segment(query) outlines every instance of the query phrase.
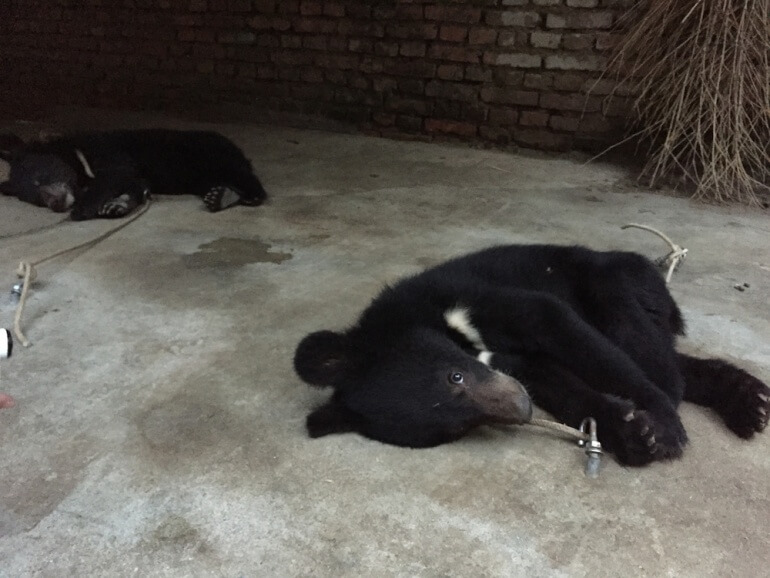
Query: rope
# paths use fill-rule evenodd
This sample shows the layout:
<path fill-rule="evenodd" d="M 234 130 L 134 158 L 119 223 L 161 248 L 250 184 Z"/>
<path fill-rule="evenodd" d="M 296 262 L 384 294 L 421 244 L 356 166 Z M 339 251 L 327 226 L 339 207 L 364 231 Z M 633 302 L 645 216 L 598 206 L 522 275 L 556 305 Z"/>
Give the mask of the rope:
<path fill-rule="evenodd" d="M 553 430 L 564 434 L 580 441 L 588 441 L 590 436 L 586 433 L 561 423 L 556 422 L 544 419 L 534 418 L 524 425 L 531 425 L 536 427 L 540 427 Z"/>
<path fill-rule="evenodd" d="M 669 246 L 671 250 L 667 255 L 656 260 L 656 264 L 661 267 L 667 267 L 668 269 L 665 279 L 667 285 L 670 281 L 675 269 L 677 269 L 688 253 L 688 249 L 682 247 L 674 243 L 670 238 L 660 231 L 649 226 L 635 223 L 631 223 L 621 226 L 621 229 L 636 228 L 648 231 L 653 233 L 665 241 Z"/>
<path fill-rule="evenodd" d="M 36 279 L 36 271 L 35 267 L 64 255 L 86 248 L 90 248 L 111 236 L 127 226 L 143 215 L 150 208 L 150 200 L 148 197 L 146 202 L 135 214 L 91 240 L 79 244 L 56 252 L 50 255 L 32 262 L 26 261 L 21 261 L 16 272 L 17 276 L 23 279 L 20 299 L 14 316 L 14 333 L 21 344 L 25 347 L 29 347 L 30 343 L 22 331 L 21 322 L 23 313 L 31 283 Z"/>
<path fill-rule="evenodd" d="M 13 239 L 32 234 L 44 232 L 44 231 L 55 228 L 70 218 L 67 216 L 53 223 L 24 231 L 5 235 L 0 235 L 0 240 Z"/>

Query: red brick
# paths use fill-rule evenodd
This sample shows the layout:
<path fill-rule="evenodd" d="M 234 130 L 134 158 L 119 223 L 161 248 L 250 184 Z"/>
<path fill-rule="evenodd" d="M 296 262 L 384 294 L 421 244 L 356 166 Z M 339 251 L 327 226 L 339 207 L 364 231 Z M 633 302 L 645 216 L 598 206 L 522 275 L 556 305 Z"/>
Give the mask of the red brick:
<path fill-rule="evenodd" d="M 504 146 L 510 143 L 511 139 L 511 136 L 509 131 L 503 128 L 498 127 L 480 126 L 479 129 L 479 135 L 482 139 L 493 142 L 499 146 Z"/>
<path fill-rule="evenodd" d="M 350 39 L 348 43 L 348 48 L 351 52 L 362 53 L 369 53 L 373 52 L 373 42 L 368 39 Z"/>
<path fill-rule="evenodd" d="M 328 50 L 336 52 L 342 52 L 346 51 L 349 47 L 347 38 L 338 36 L 331 36 L 327 38 L 327 44 Z"/>
<path fill-rule="evenodd" d="M 397 42 L 391 41 L 379 41 L 374 44 L 374 53 L 378 55 L 391 56 L 397 56 L 399 51 L 400 46 Z"/>
<path fill-rule="evenodd" d="M 413 39 L 417 38 L 424 39 L 435 39 L 438 34 L 438 25 L 430 23 L 429 24 L 421 23 L 404 23 L 388 26 L 387 31 L 388 35 L 396 38 Z"/>
<path fill-rule="evenodd" d="M 312 18 L 306 17 L 294 22 L 293 27 L 295 31 L 300 33 L 321 34 L 329 34 L 337 31 L 338 25 L 341 31 L 346 22 L 343 21 L 338 24 L 336 20 Z M 357 34 L 358 35 L 367 36 L 367 33 Z"/>
<path fill-rule="evenodd" d="M 463 42 L 467 35 L 467 28 L 462 26 L 448 25 L 444 25 L 440 27 L 439 35 L 439 39 L 451 42 Z"/>
<path fill-rule="evenodd" d="M 466 102 L 472 102 L 477 101 L 479 92 L 478 88 L 474 85 L 455 82 L 431 81 L 425 87 L 425 95 L 447 100 L 456 100 Z"/>
<path fill-rule="evenodd" d="M 546 28 L 567 29 L 606 29 L 612 27 L 613 15 L 611 12 L 599 12 L 589 11 L 573 10 L 564 14 L 548 14 L 546 21 Z"/>
<path fill-rule="evenodd" d="M 568 55 L 557 54 L 545 57 L 545 66 L 547 69 L 570 70 L 583 70 L 596 71 L 605 69 L 607 59 L 593 54 L 586 54 Z"/>
<path fill-rule="evenodd" d="M 555 89 L 561 91 L 578 92 L 582 87 L 586 78 L 585 74 L 575 73 L 561 73 L 559 74 L 554 74 L 554 81 L 553 85 Z"/>
<path fill-rule="evenodd" d="M 558 48 L 562 40 L 562 35 L 557 33 L 536 31 L 531 33 L 530 38 L 530 43 L 533 47 L 554 49 Z"/>
<path fill-rule="evenodd" d="M 608 95 L 614 93 L 617 89 L 619 85 L 619 81 L 606 78 L 588 78 L 581 84 L 580 91 L 587 94 L 604 95 Z"/>
<path fill-rule="evenodd" d="M 467 137 L 471 137 L 476 135 L 478 129 L 477 125 L 472 123 L 447 120 L 433 119 L 425 119 L 425 130 L 429 133 L 439 132 L 440 133 L 457 135 Z"/>
<path fill-rule="evenodd" d="M 506 53 L 500 54 L 488 52 L 484 54 L 484 63 L 505 66 L 509 66 L 515 68 L 540 68 L 542 64 L 542 57 L 536 54 L 522 53 Z"/>
<path fill-rule="evenodd" d="M 382 77 L 373 79 L 373 89 L 379 92 L 388 92 L 393 91 L 397 89 L 397 82 L 395 79 L 387 77 Z"/>
<path fill-rule="evenodd" d="M 202 60 L 197 63 L 196 70 L 203 74 L 208 74 L 214 71 L 215 64 L 213 60 Z"/>
<path fill-rule="evenodd" d="M 395 123 L 396 115 L 386 113 L 378 112 L 373 114 L 373 121 L 377 124 L 381 126 L 393 126 Z"/>
<path fill-rule="evenodd" d="M 487 83 L 493 81 L 493 74 L 492 69 L 478 65 L 466 65 L 464 76 L 466 80 L 477 82 L 483 82 Z"/>
<path fill-rule="evenodd" d="M 423 7 L 420 5 L 399 4 L 396 8 L 395 15 L 396 19 L 413 20 L 421 20 L 423 17 Z"/>
<path fill-rule="evenodd" d="M 495 84 L 510 87 L 519 87 L 523 86 L 524 75 L 525 75 L 524 71 L 505 68 L 495 68 L 493 70 L 494 80 Z"/>
<path fill-rule="evenodd" d="M 481 99 L 486 102 L 506 104 L 511 104 L 531 106 L 536 106 L 538 102 L 539 93 L 532 91 L 513 90 L 506 88 L 489 86 L 481 89 Z"/>
<path fill-rule="evenodd" d="M 597 50 L 603 51 L 607 50 L 611 50 L 615 48 L 621 40 L 622 40 L 623 36 L 619 34 L 601 33 L 597 35 L 595 46 Z"/>
<path fill-rule="evenodd" d="M 565 34 L 563 37 L 563 47 L 568 50 L 590 50 L 594 44 L 595 40 L 595 36 L 592 34 L 574 33 L 576 34 Z"/>
<path fill-rule="evenodd" d="M 456 46 L 444 44 L 433 44 L 429 50 L 429 57 L 434 59 L 461 62 L 478 63 L 481 57 L 481 53 L 479 49 L 461 46 Z"/>
<path fill-rule="evenodd" d="M 542 111 L 523 111 L 520 113 L 519 124 L 526 126 L 547 126 L 550 115 L 546 112 Z"/>
<path fill-rule="evenodd" d="M 489 123 L 493 125 L 512 126 L 517 124 L 519 116 L 518 109 L 507 107 L 489 107 Z"/>
<path fill-rule="evenodd" d="M 384 25 L 374 22 L 347 20 L 341 20 L 338 25 L 338 30 L 341 35 L 367 37 L 374 37 L 379 38 L 383 37 L 385 33 Z M 334 32 L 334 26 L 328 31 L 329 32 Z M 337 21 L 328 21 L 333 25 Z"/>
<path fill-rule="evenodd" d="M 315 16 L 323 14 L 323 7 L 321 2 L 315 1 L 305 0 L 300 3 L 300 14 L 307 16 Z"/>
<path fill-rule="evenodd" d="M 257 72 L 257 68 L 255 64 L 247 62 L 243 62 L 238 65 L 237 72 L 238 76 L 242 78 L 256 78 Z"/>
<path fill-rule="evenodd" d="M 429 101 L 415 98 L 394 97 L 387 98 L 385 105 L 386 109 L 395 112 L 423 116 L 431 113 L 433 104 Z"/>
<path fill-rule="evenodd" d="M 402 79 L 398 81 L 398 88 L 400 92 L 404 94 L 417 95 L 421 95 L 425 93 L 425 83 L 423 80 L 408 78 L 406 79 Z"/>
<path fill-rule="evenodd" d="M 346 12 L 347 16 L 354 18 L 361 19 L 367 19 L 371 18 L 371 7 L 363 3 L 356 3 L 352 3 L 346 4 Z"/>
<path fill-rule="evenodd" d="M 471 24 L 479 22 L 481 17 L 481 9 L 469 6 L 440 6 L 426 6 L 424 11 L 426 20 L 434 20 L 442 22 L 458 22 Z"/>
<path fill-rule="evenodd" d="M 403 115 L 398 115 L 396 118 L 395 125 L 400 129 L 407 132 L 412 132 L 416 133 L 421 131 L 423 126 L 423 120 L 421 116 Z"/>
<path fill-rule="evenodd" d="M 491 28 L 475 27 L 470 29 L 468 37 L 469 44 L 494 44 L 497 39 L 497 31 Z"/>
<path fill-rule="evenodd" d="M 567 132 L 573 132 L 577 131 L 580 124 L 580 119 L 578 118 L 555 115 L 550 118 L 550 126 L 555 130 Z"/>
<path fill-rule="evenodd" d="M 324 2 L 323 9 L 323 14 L 331 17 L 340 18 L 345 16 L 345 7 L 343 4 L 334 2 Z"/>
<path fill-rule="evenodd" d="M 282 35 L 280 39 L 282 47 L 287 48 L 300 48 L 302 44 L 302 36 L 296 35 Z"/>
<path fill-rule="evenodd" d="M 528 32 L 519 30 L 515 31 L 511 30 L 504 30 L 499 33 L 497 43 L 499 46 L 508 47 L 518 47 L 523 48 L 528 45 L 529 36 Z"/>
<path fill-rule="evenodd" d="M 308 48 L 314 50 L 326 50 L 327 46 L 327 36 L 307 36 L 303 38 L 303 47 Z"/>
<path fill-rule="evenodd" d="M 443 80 L 463 80 L 463 67 L 460 65 L 446 64 L 442 64 L 438 66 L 437 73 L 437 77 Z"/>
<path fill-rule="evenodd" d="M 375 74 L 383 72 L 384 66 L 382 58 L 375 56 L 362 56 L 359 68 L 360 72 L 367 74 Z"/>
<path fill-rule="evenodd" d="M 275 12 L 276 4 L 276 0 L 252 0 L 252 7 L 254 11 L 261 13 L 267 14 L 271 14 Z"/>
<path fill-rule="evenodd" d="M 612 97 L 603 101 L 602 110 L 603 114 L 607 116 L 627 117 L 633 112 L 634 101 L 632 98 Z"/>
<path fill-rule="evenodd" d="M 421 41 L 405 41 L 400 44 L 399 52 L 402 56 L 411 57 L 424 57 L 426 53 L 426 47 L 425 42 Z"/>
<path fill-rule="evenodd" d="M 299 11 L 299 0 L 280 0 L 277 4 L 278 12 L 282 14 L 297 14 Z"/>
<path fill-rule="evenodd" d="M 549 89 L 553 86 L 554 79 L 552 74 L 531 73 L 527 73 L 524 77 L 523 85 L 527 88 L 540 90 Z"/>
<path fill-rule="evenodd" d="M 181 42 L 191 42 L 195 41 L 196 37 L 196 31 L 193 29 L 183 29 L 178 32 L 178 40 Z"/>
<path fill-rule="evenodd" d="M 614 129 L 615 127 L 611 121 L 603 115 L 598 113 L 588 114 L 582 116 L 579 128 L 580 132 L 595 133 L 599 133 L 608 132 Z"/>
<path fill-rule="evenodd" d="M 235 72 L 235 66 L 233 63 L 223 62 L 217 62 L 215 66 L 215 74 L 223 76 L 234 76 Z"/>
<path fill-rule="evenodd" d="M 601 110 L 601 100 L 597 97 L 594 98 L 579 94 L 569 94 L 545 93 L 540 96 L 539 104 L 541 108 L 548 109 L 573 111 L 584 112 L 594 112 Z"/>
<path fill-rule="evenodd" d="M 386 4 L 381 4 L 373 6 L 372 11 L 372 19 L 379 21 L 391 21 L 395 19 L 395 12 L 396 14 L 395 6 Z"/>
<path fill-rule="evenodd" d="M 462 103 L 455 101 L 451 101 L 443 99 L 437 99 L 431 116 L 434 118 L 448 119 L 453 120 L 464 120 L 462 117 Z"/>
<path fill-rule="evenodd" d="M 546 150 L 561 151 L 569 150 L 572 141 L 570 135 L 556 134 L 551 132 L 543 128 L 521 128 L 514 131 L 513 137 L 515 142 L 523 146 Z"/>

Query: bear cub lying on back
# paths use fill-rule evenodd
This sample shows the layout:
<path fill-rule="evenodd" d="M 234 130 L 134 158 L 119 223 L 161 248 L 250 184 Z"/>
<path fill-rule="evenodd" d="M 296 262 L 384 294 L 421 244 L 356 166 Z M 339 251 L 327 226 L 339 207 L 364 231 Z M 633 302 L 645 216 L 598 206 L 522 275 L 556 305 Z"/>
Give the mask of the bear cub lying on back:
<path fill-rule="evenodd" d="M 238 147 L 224 136 L 214 132 L 148 129 L 85 133 L 59 137 L 49 141 L 25 143 L 14 135 L 0 135 L 0 157 L 10 163 L 9 180 L 0 184 L 0 192 L 58 212 L 70 210 L 73 220 L 123 217 L 143 202 L 148 194 L 194 194 L 202 197 L 207 208 L 213 212 L 234 204 L 259 205 L 265 200 L 266 194 L 260 182 L 253 174 L 251 164 Z"/>
<path fill-rule="evenodd" d="M 306 424 L 312 437 L 351 431 L 387 443 L 412 447 L 428 447 L 456 440 L 480 424 L 520 424 L 530 420 L 533 402 L 573 428 L 589 415 L 597 420 L 600 442 L 624 464 L 639 465 L 680 456 L 688 438 L 676 410 L 682 400 L 713 408 L 735 434 L 747 439 L 766 428 L 770 406 L 770 389 L 756 377 L 720 359 L 700 359 L 675 351 L 675 337 L 685 333 L 681 314 L 654 265 L 639 254 L 623 252 L 598 252 L 580 247 L 540 245 L 496 247 L 446 262 L 384 290 L 361 315 L 357 323 L 345 332 L 320 331 L 304 337 L 295 354 L 295 368 L 301 378 L 312 385 L 333 387 L 332 399 L 309 415 Z"/>

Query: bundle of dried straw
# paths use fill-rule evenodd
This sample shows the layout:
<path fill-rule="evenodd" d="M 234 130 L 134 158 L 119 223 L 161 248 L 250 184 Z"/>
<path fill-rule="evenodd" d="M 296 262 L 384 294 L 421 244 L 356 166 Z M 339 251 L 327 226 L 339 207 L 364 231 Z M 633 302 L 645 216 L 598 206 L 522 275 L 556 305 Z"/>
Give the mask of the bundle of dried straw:
<path fill-rule="evenodd" d="M 770 0 L 645 0 L 630 12 L 613 62 L 637 88 L 635 136 L 652 145 L 642 177 L 652 186 L 676 177 L 694 185 L 694 197 L 720 202 L 731 201 L 757 205 L 770 188 Z"/>

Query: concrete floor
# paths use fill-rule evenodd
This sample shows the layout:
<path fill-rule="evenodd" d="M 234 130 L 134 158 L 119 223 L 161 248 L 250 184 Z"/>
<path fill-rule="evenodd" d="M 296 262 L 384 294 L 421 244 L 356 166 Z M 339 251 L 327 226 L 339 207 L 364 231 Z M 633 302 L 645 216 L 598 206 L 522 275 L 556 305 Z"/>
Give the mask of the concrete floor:
<path fill-rule="evenodd" d="M 740 208 L 717 208 L 633 188 L 620 168 L 528 156 L 268 126 L 215 125 L 245 148 L 272 197 L 268 205 L 208 214 L 193 197 L 161 198 L 137 222 L 91 250 L 42 266 L 23 321 L 33 345 L 2 364 L 1 390 L 15 396 L 17 407 L 0 412 L 0 575 L 283 576 L 767 576 L 770 502 L 770 433 L 746 443 L 732 436 L 709 411 L 688 405 L 681 410 L 692 441 L 681 461 L 628 470 L 606 458 L 599 480 L 584 478 L 580 449 L 537 429 L 484 429 L 458 443 L 428 450 L 401 450 L 351 435 L 309 440 L 303 430 L 306 413 L 328 395 L 301 384 L 290 366 L 295 344 L 312 329 L 345 327 L 385 283 L 451 256 L 499 242 L 583 243 L 599 249 L 634 249 L 654 258 L 666 252 L 663 244 L 649 233 L 618 228 L 631 220 L 657 226 L 691 251 L 671 287 L 690 323 L 686 350 L 730 357 L 770 382 L 770 258 L 768 213 Z M 91 238 L 111 224 L 103 221 L 75 223 L 7 197 L 0 200 L 0 325 L 10 327 L 13 312 L 7 296 L 18 263 Z M 165 117 L 66 111 L 50 124 L 11 126 L 31 134 L 43 127 L 202 126 Z"/>

